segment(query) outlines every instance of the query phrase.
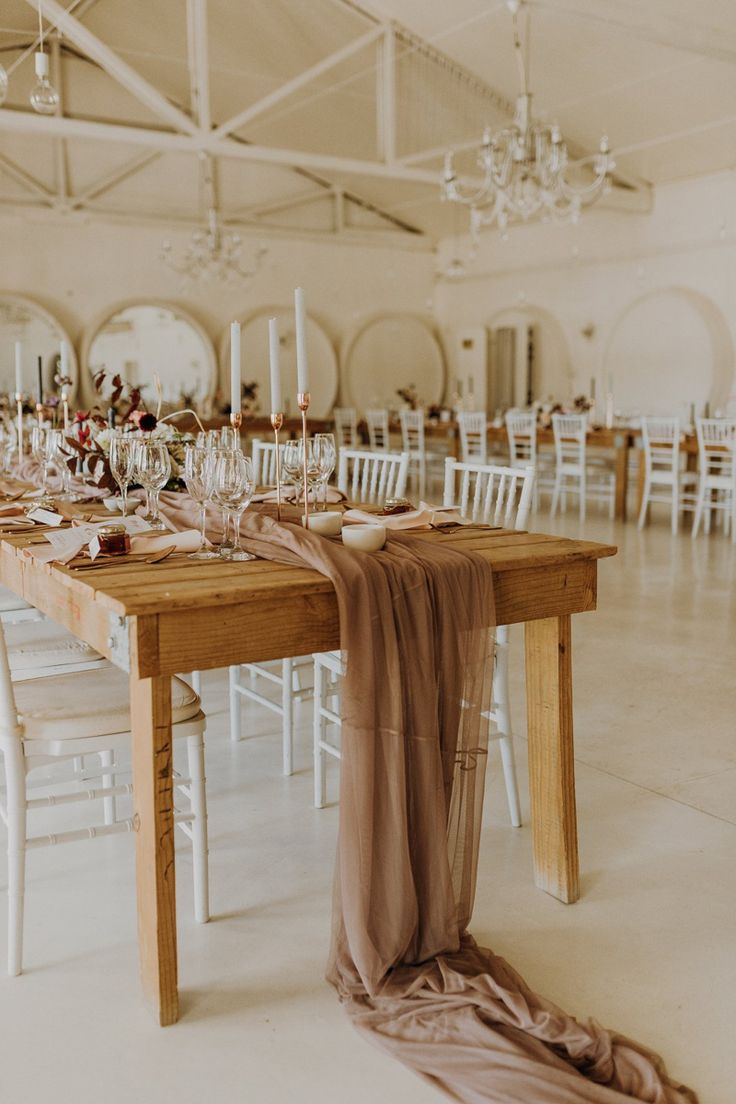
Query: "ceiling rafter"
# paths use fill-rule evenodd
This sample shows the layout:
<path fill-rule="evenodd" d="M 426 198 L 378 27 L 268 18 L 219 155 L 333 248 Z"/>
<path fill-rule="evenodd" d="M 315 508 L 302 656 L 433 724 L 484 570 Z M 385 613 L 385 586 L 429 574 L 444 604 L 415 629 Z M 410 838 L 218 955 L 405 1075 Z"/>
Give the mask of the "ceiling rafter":
<path fill-rule="evenodd" d="M 178 108 L 73 16 L 55 0 L 26 0 L 27 4 L 34 9 L 39 8 L 48 21 L 91 58 L 106 72 L 160 119 L 184 134 L 195 135 L 199 130 L 191 118 Z"/>
<path fill-rule="evenodd" d="M 0 153 L 0 170 L 20 184 L 28 191 L 40 197 L 49 204 L 53 203 L 54 195 L 52 190 L 4 154 Z"/>
<path fill-rule="evenodd" d="M 209 131 L 212 125 L 211 118 L 209 74 L 209 60 L 207 14 L 207 0 L 187 0 L 187 37 L 190 79 L 191 110 L 201 130 Z"/>
<path fill-rule="evenodd" d="M 156 151 L 150 151 L 131 159 L 104 174 L 89 186 L 81 193 L 74 196 L 71 203 L 72 208 L 79 209 L 86 205 L 90 200 L 94 199 L 111 190 L 152 163 L 160 158 L 161 154 Z"/>

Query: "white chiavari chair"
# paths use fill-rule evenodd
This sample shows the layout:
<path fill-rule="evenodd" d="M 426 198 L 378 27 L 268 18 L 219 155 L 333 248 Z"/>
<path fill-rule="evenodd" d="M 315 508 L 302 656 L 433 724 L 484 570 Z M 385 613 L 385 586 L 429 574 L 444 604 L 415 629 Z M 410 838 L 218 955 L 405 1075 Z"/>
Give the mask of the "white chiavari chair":
<path fill-rule="evenodd" d="M 714 419 L 696 418 L 696 429 L 698 444 L 698 493 L 691 537 L 696 538 L 702 520 L 705 533 L 709 534 L 711 526 L 711 514 L 717 510 L 723 514 L 724 530 L 727 534 L 736 511 L 734 504 L 736 496 L 736 419 Z M 736 541 L 736 536 L 732 531 L 732 540 Z"/>
<path fill-rule="evenodd" d="M 648 507 L 651 502 L 669 503 L 671 508 L 671 528 L 673 535 L 678 532 L 680 510 L 693 510 L 695 505 L 695 495 L 691 489 L 697 481 L 696 473 L 682 471 L 680 463 L 680 422 L 678 418 L 644 417 L 641 423 L 643 449 L 645 468 L 645 479 L 638 525 L 640 531 L 647 521 Z M 658 491 L 652 488 L 663 488 Z"/>
<path fill-rule="evenodd" d="M 485 464 L 487 460 L 487 416 L 484 410 L 480 412 L 459 412 L 457 417 L 459 430 L 461 457 L 462 461 L 466 463 L 472 462 Z"/>
<path fill-rule="evenodd" d="M 255 482 L 256 486 L 276 486 L 276 447 L 275 442 L 267 442 L 255 439 L 252 442 L 252 457 Z M 284 444 L 280 442 L 279 449 L 280 456 L 283 458 Z"/>
<path fill-rule="evenodd" d="M 357 418 L 355 409 L 335 407 L 333 413 L 335 428 L 336 445 L 338 449 L 359 447 L 360 443 L 357 428 Z"/>
<path fill-rule="evenodd" d="M 68 792 L 68 786 L 39 798 L 28 798 L 27 778 L 31 772 L 80 757 L 131 746 L 129 679 L 112 666 L 13 683 L 3 628 L 0 624 L 0 749 L 3 755 L 6 782 L 0 813 L 7 829 L 8 877 L 8 973 L 18 975 L 22 968 L 26 852 L 33 849 L 136 830 L 133 817 L 93 826 L 88 825 L 30 837 L 28 830 L 29 814 L 82 802 L 101 801 L 133 792 L 130 784 L 105 785 L 103 766 L 100 786 L 89 786 L 95 780 L 88 775 L 85 788 Z M 175 821 L 192 841 L 195 919 L 200 923 L 209 920 L 209 909 L 204 744 L 205 719 L 199 698 L 189 685 L 176 678 L 172 679 L 172 736 L 187 741 L 189 778 L 174 773 L 175 794 L 184 794 L 188 808 L 175 812 Z M 47 779 L 44 788 L 53 788 Z"/>
<path fill-rule="evenodd" d="M 410 455 L 409 477 L 410 483 L 418 492 L 420 498 L 424 499 L 427 492 L 427 483 L 428 467 L 436 458 L 435 454 L 427 451 L 425 437 L 425 416 L 423 410 L 402 410 L 399 414 L 402 439 L 402 450 Z"/>
<path fill-rule="evenodd" d="M 390 497 L 401 497 L 404 493 L 408 476 L 409 456 L 406 452 L 397 454 L 352 450 L 341 450 L 338 483 L 340 490 L 355 501 L 379 503 Z M 328 703 L 339 694 L 339 679 L 342 672 L 342 656 L 340 651 L 314 654 L 314 682 L 313 747 L 314 769 L 314 803 L 316 808 L 324 808 L 326 791 L 326 766 L 327 756 L 340 759 L 340 747 L 327 738 L 327 724 L 341 725 L 339 714 Z"/>
<path fill-rule="evenodd" d="M 551 516 L 555 516 L 561 497 L 564 503 L 567 493 L 578 494 L 580 522 L 585 520 L 587 498 L 607 504 L 610 519 L 615 516 L 615 473 L 612 466 L 595 465 L 592 474 L 588 471 L 587 448 L 587 419 L 585 415 L 570 415 L 552 414 L 552 422 L 555 445 L 555 479 L 551 507 Z"/>
<path fill-rule="evenodd" d="M 446 462 L 444 501 L 445 506 L 458 505 L 462 514 L 474 521 L 521 530 L 525 529 L 532 501 L 535 470 L 531 464 L 524 468 L 459 463 L 449 458 Z M 510 704 L 509 665 L 509 626 L 496 626 L 491 710 L 483 715 L 489 720 L 489 740 L 499 745 L 510 817 L 513 827 L 521 826 L 521 813 L 515 762 Z"/>
<path fill-rule="evenodd" d="M 377 503 L 383 502 L 388 498 L 403 496 L 406 488 L 410 459 L 408 452 L 394 453 L 354 449 L 342 449 L 340 452 L 338 470 L 338 489 L 354 502 Z"/>
<path fill-rule="evenodd" d="M 390 451 L 390 438 L 389 417 L 387 409 L 370 409 L 365 411 L 369 440 L 370 451 Z"/>
<path fill-rule="evenodd" d="M 531 465 L 535 470 L 533 501 L 534 509 L 538 511 L 541 490 L 551 492 L 555 483 L 548 465 L 538 454 L 537 431 L 537 418 L 534 412 L 510 411 L 505 414 L 505 424 L 508 442 L 510 466 L 524 468 Z"/>

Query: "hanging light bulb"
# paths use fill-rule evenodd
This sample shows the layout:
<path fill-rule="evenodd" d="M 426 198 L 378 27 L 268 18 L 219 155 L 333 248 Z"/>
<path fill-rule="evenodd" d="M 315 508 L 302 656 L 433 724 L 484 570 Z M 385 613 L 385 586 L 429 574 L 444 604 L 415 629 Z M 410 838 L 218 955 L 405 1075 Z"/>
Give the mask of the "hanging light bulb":
<path fill-rule="evenodd" d="M 35 69 L 37 80 L 30 94 L 30 104 L 37 113 L 45 115 L 51 115 L 55 113 L 59 104 L 59 95 L 48 79 L 49 63 L 48 55 L 40 50 L 35 55 Z"/>
<path fill-rule="evenodd" d="M 7 97 L 8 89 L 8 74 L 4 67 L 0 63 L 0 106 L 4 103 Z"/>

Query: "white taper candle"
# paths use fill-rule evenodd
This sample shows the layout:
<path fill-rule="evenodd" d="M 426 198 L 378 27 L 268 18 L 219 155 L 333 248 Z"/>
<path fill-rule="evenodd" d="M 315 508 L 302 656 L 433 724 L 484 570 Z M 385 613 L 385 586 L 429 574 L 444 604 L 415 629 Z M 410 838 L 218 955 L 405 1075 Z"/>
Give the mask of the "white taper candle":
<path fill-rule="evenodd" d="M 15 383 L 16 395 L 21 395 L 23 392 L 23 368 L 22 345 L 21 341 L 15 341 Z"/>
<path fill-rule="evenodd" d="M 282 412 L 282 403 L 280 369 L 280 355 L 278 325 L 277 318 L 270 318 L 269 323 L 269 344 L 270 366 L 271 404 L 271 413 L 277 414 Z"/>
<path fill-rule="evenodd" d="M 238 415 L 241 410 L 241 327 L 239 322 L 231 322 L 231 412 Z"/>
<path fill-rule="evenodd" d="M 296 288 L 295 293 L 296 339 L 297 369 L 297 393 L 305 394 L 309 392 L 309 377 L 307 357 L 306 326 L 306 312 L 303 288 Z"/>

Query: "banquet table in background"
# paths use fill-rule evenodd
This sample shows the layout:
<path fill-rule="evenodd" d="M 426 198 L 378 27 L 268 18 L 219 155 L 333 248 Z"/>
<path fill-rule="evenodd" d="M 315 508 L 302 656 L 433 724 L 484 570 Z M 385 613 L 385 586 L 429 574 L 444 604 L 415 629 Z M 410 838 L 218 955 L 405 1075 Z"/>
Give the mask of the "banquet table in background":
<path fill-rule="evenodd" d="M 171 674 L 335 649 L 339 646 L 338 602 L 331 582 L 314 571 L 261 560 L 244 563 L 179 559 L 149 565 L 121 564 L 79 573 L 58 564 L 42 564 L 23 554 L 29 535 L 0 535 L 0 576 L 4 584 L 130 673 L 137 864 L 138 932 L 142 988 L 161 1026 L 178 1019 L 178 986 L 172 785 Z M 483 554 L 493 569 L 497 624 L 525 623 L 530 792 L 535 884 L 564 902 L 573 903 L 579 896 L 577 836 L 573 756 L 571 615 L 596 608 L 598 559 L 616 554 L 613 546 L 513 531 L 468 530 L 447 534 L 434 531 L 423 536 Z"/>

